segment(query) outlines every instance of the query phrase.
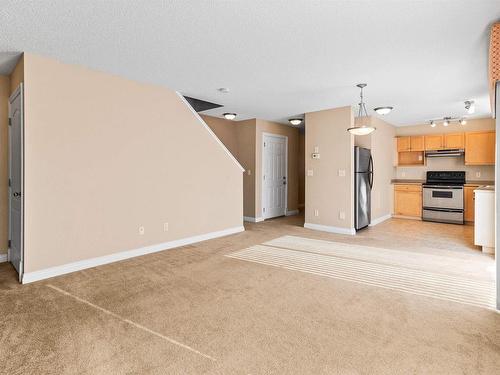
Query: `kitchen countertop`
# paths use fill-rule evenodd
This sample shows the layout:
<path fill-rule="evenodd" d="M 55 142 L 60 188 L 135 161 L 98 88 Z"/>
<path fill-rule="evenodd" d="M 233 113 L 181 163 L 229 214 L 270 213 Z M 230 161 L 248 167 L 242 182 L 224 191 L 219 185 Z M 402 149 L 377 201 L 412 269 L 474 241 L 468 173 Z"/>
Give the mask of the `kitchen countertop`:
<path fill-rule="evenodd" d="M 391 182 L 393 184 L 421 184 L 425 183 L 425 180 L 411 179 L 392 179 Z M 477 180 L 467 180 L 465 186 L 474 186 L 495 185 L 495 181 Z"/>
<path fill-rule="evenodd" d="M 475 192 L 480 191 L 493 192 L 495 191 L 495 187 L 492 185 L 485 185 L 487 186 L 482 186 L 474 190 Z"/>

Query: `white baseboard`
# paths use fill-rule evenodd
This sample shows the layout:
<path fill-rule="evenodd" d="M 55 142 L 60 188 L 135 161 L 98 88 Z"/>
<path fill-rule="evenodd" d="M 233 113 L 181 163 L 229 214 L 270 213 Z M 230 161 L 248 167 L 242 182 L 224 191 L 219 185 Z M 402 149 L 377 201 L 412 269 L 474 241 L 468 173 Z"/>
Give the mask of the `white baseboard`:
<path fill-rule="evenodd" d="M 370 226 L 374 226 L 383 222 L 391 218 L 393 216 L 390 214 L 386 214 L 388 215 L 385 215 L 373 220 L 372 221 L 369 225 Z"/>
<path fill-rule="evenodd" d="M 0 263 L 7 262 L 8 260 L 8 255 L 6 254 L 0 254 Z"/>
<path fill-rule="evenodd" d="M 162 251 L 199 242 L 238 233 L 244 231 L 244 227 L 240 226 L 223 230 L 195 236 L 153 245 L 94 258 L 83 260 L 28 273 L 24 273 L 22 283 L 25 284 L 53 277 L 93 267 L 144 255 Z"/>
<path fill-rule="evenodd" d="M 310 229 L 327 232 L 339 234 L 353 235 L 357 234 L 354 228 L 344 228 L 329 226 L 322 225 L 318 224 L 306 223 L 304 225 L 305 228 Z"/>
<path fill-rule="evenodd" d="M 299 210 L 297 209 L 295 210 L 289 210 L 286 212 L 286 216 L 290 216 L 297 215 L 299 214 Z"/>
<path fill-rule="evenodd" d="M 244 221 L 248 222 L 252 222 L 257 223 L 255 222 L 260 222 L 264 221 L 264 218 L 262 217 L 256 217 L 258 218 L 245 216 L 243 217 Z"/>

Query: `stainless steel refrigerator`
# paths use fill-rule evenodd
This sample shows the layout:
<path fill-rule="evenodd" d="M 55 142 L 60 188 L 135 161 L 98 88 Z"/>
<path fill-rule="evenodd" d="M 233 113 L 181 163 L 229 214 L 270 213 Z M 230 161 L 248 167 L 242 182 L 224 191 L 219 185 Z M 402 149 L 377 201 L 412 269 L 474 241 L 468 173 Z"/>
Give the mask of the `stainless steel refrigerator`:
<path fill-rule="evenodd" d="M 355 151 L 354 164 L 355 162 L 355 229 L 359 230 L 368 226 L 371 220 L 371 192 L 373 184 L 373 161 L 370 150 L 368 149 L 356 146 Z"/>

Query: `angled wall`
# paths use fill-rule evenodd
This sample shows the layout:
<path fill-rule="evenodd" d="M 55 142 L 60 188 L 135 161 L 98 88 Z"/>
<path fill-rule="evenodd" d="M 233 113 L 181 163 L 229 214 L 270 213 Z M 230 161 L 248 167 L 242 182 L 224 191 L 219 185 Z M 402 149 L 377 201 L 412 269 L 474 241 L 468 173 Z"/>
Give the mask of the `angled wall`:
<path fill-rule="evenodd" d="M 242 231 L 242 169 L 204 123 L 176 93 L 164 88 L 136 82 L 27 53 L 24 58 L 25 105 L 25 266 L 27 281 L 37 279 L 47 268 L 71 264 L 97 258 L 131 250 L 130 255 L 138 255 L 137 248 L 146 252 L 184 243 L 191 238 L 199 239 Z M 144 227 L 144 234 L 139 233 L 139 227 Z"/>

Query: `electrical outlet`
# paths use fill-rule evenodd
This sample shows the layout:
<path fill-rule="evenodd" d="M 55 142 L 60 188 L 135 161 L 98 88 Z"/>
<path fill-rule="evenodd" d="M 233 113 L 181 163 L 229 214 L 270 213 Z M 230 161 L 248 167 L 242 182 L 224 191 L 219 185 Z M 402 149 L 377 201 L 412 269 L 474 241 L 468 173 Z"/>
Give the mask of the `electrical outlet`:
<path fill-rule="evenodd" d="M 251 170 L 249 170 L 251 169 L 247 170 L 247 175 L 251 175 Z"/>
<path fill-rule="evenodd" d="M 169 223 L 167 222 L 165 222 L 163 226 L 163 228 L 164 232 L 168 232 L 169 228 Z"/>
<path fill-rule="evenodd" d="M 313 176 L 313 170 L 311 169 L 310 168 L 307 172 L 307 176 Z"/>
<path fill-rule="evenodd" d="M 338 176 L 340 177 L 344 177 L 346 176 L 346 172 L 345 169 L 339 169 L 338 172 Z"/>
<path fill-rule="evenodd" d="M 480 178 L 481 176 L 481 172 L 479 171 L 477 171 L 475 175 L 477 177 L 475 178 Z"/>
<path fill-rule="evenodd" d="M 319 216 L 319 211 L 320 210 L 316 209 L 314 211 L 314 216 L 317 217 Z"/>
<path fill-rule="evenodd" d="M 344 211 L 339 211 L 339 219 L 341 220 L 345 220 L 346 216 Z"/>
<path fill-rule="evenodd" d="M 141 225 L 138 229 L 138 231 L 140 235 L 144 235 L 145 231 L 145 228 L 142 226 Z"/>

